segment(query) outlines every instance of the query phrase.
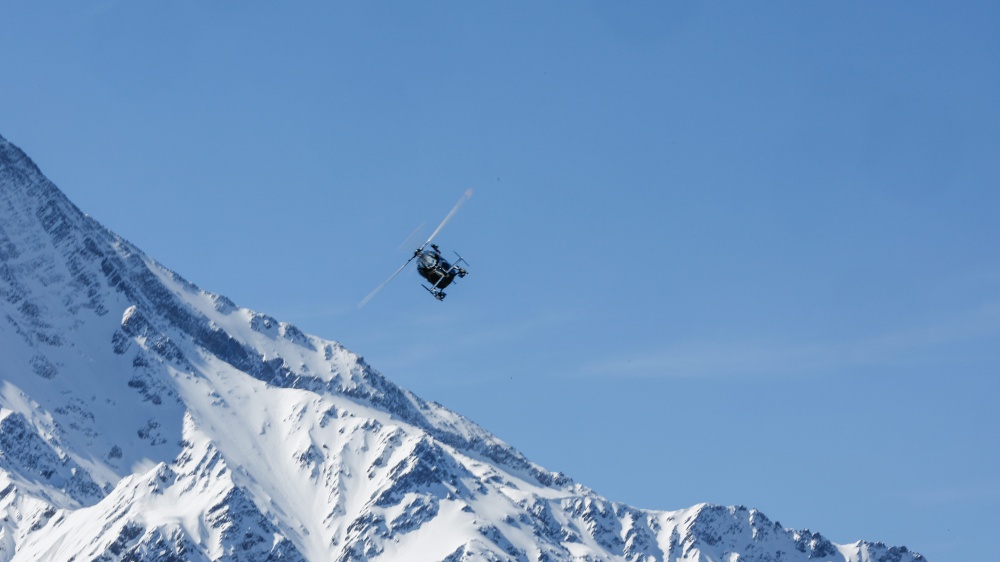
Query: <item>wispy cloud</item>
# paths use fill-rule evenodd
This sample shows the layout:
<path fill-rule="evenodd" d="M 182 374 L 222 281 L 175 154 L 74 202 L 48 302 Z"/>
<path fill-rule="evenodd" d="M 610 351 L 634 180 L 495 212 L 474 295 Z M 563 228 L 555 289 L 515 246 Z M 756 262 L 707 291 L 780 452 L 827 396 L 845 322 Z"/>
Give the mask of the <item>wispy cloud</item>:
<path fill-rule="evenodd" d="M 670 344 L 659 349 L 630 356 L 617 356 L 583 366 L 579 372 L 592 375 L 617 376 L 701 377 L 706 376 L 773 376 L 804 375 L 853 366 L 883 366 L 906 363 L 915 352 L 983 337 L 1000 331 L 1000 303 L 992 303 L 938 323 L 854 340 L 815 342 L 786 342 L 758 339 L 721 342 L 691 341 Z"/>

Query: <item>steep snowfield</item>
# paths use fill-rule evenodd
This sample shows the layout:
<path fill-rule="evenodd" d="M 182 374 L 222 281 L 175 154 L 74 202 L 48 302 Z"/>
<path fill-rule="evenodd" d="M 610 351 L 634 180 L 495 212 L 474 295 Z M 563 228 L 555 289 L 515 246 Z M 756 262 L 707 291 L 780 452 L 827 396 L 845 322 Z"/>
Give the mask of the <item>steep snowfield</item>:
<path fill-rule="evenodd" d="M 50 183 L 23 153 L 0 136 L 0 540 L 0 561 L 206 561 L 451 560 L 617 560 L 909 562 L 924 559 L 904 548 L 864 542 L 836 546 L 818 534 L 784 529 L 754 509 L 705 505 L 672 512 L 651 512 L 608 501 L 560 474 L 547 471 L 469 420 L 397 387 L 337 343 L 306 335 L 290 324 L 238 307 L 224 297 L 201 291 L 81 213 Z"/>

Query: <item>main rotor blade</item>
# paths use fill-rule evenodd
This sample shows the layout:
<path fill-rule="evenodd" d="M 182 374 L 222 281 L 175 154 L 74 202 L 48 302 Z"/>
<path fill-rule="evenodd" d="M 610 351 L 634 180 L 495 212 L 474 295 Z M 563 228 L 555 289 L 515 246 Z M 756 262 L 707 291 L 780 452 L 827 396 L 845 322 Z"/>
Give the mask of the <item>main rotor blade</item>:
<path fill-rule="evenodd" d="M 435 238 L 445 225 L 455 214 L 459 209 L 472 195 L 474 189 L 468 188 L 453 208 L 437 228 L 419 249 L 421 250 Z"/>
<path fill-rule="evenodd" d="M 397 248 L 397 251 L 401 251 L 405 248 L 409 248 L 412 240 L 417 236 L 420 230 L 424 227 L 426 223 L 421 223 Z"/>
<path fill-rule="evenodd" d="M 361 309 L 383 288 L 409 264 L 416 256 L 414 256 L 409 259 L 387 279 L 377 287 L 358 304 L 358 309 Z"/>

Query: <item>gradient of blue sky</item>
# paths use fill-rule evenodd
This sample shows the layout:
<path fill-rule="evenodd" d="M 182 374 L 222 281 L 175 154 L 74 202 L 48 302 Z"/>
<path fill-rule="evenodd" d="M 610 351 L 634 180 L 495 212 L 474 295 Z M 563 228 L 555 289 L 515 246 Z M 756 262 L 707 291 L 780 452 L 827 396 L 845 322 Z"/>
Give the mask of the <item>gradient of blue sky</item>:
<path fill-rule="evenodd" d="M 1000 497 L 1000 157 L 1000 8 L 992 2 L 774 2 L 762 3 L 627 2 L 29 2 L 6 2 L 0 22 L 0 133 L 23 148 L 78 206 L 193 282 L 323 337 L 343 342 L 399 384 L 474 419 L 550 469 L 562 471 L 610 498 L 646 508 L 675 509 L 703 501 L 754 506 L 788 526 L 819 530 L 837 543 L 868 539 L 908 545 L 933 561 L 993 559 Z M 360 312 L 355 304 L 409 256 L 400 243 L 422 222 L 426 236 L 468 186 L 476 193 L 437 240 L 468 257 L 473 272 L 440 304 L 420 290 L 415 273 L 404 274 Z"/>

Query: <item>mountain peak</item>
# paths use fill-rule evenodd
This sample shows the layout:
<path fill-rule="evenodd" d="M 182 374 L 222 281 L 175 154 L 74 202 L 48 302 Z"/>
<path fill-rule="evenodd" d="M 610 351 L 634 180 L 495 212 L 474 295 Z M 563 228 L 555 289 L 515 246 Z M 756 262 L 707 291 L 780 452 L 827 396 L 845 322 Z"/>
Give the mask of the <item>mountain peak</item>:
<path fill-rule="evenodd" d="M 18 148 L 0 138 L 0 378 L 0 562 L 27 560 L 454 560 L 720 560 L 829 560 L 858 562 L 923 560 L 919 555 L 865 543 L 838 547 L 817 534 L 785 530 L 754 510 L 703 505 L 674 512 L 648 511 L 609 501 L 563 475 L 545 470 L 481 427 L 392 383 L 350 350 L 196 287 L 79 211 Z"/>

